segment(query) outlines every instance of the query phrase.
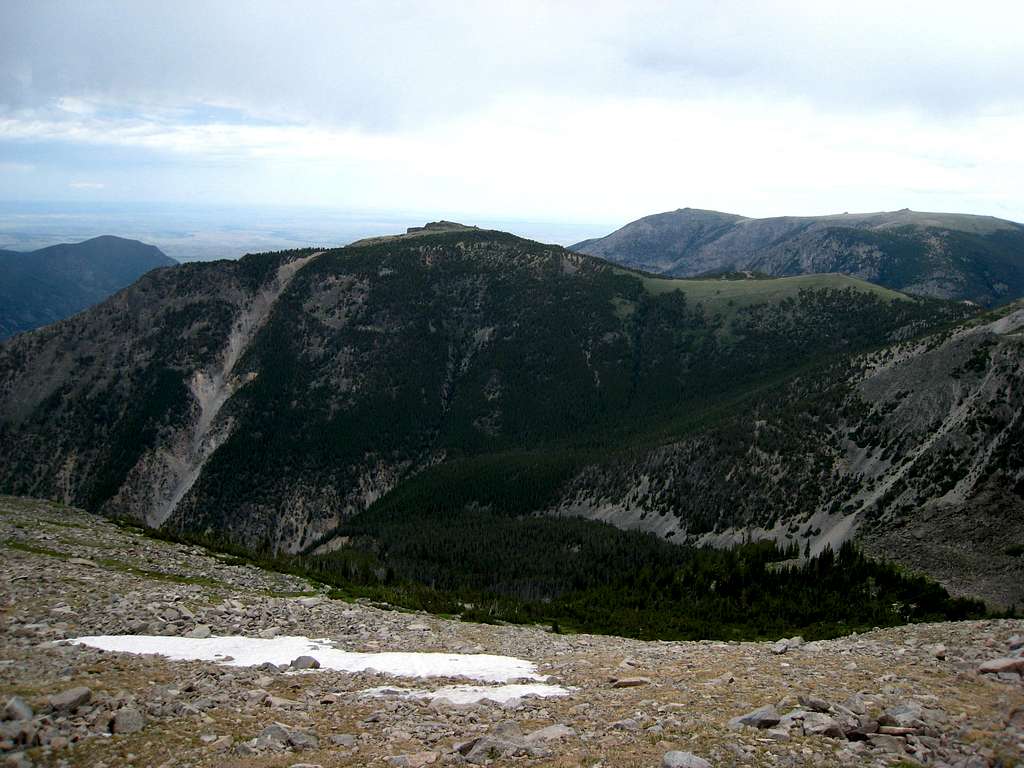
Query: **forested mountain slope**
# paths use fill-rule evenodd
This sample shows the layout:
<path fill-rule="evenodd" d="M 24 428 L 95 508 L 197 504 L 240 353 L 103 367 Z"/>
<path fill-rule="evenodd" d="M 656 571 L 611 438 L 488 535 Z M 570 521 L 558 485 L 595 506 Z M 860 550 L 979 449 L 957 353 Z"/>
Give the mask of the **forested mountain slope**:
<path fill-rule="evenodd" d="M 113 236 L 102 236 L 79 243 L 56 245 L 30 252 L 0 251 L 0 339 L 66 318 L 103 300 L 116 291 L 129 285 L 149 270 L 173 265 L 177 263 L 154 246 Z"/>
<path fill-rule="evenodd" d="M 1024 297 L 1024 225 L 987 216 L 902 211 L 810 217 L 780 217 L 756 219 L 712 211 L 686 208 L 641 218 L 604 237 L 580 242 L 571 249 L 665 275 L 690 276 L 742 270 L 776 276 L 839 272 L 912 294 L 950 299 L 967 299 L 986 306 Z"/>
<path fill-rule="evenodd" d="M 70 320 L 0 345 L 0 490 L 55 498 L 181 533 L 200 533 L 258 550 L 295 552 L 343 546 L 351 533 L 386 563 L 389 549 L 416 531 L 420 558 L 442 557 L 447 525 L 462 520 L 462 543 L 494 553 L 511 546 L 500 525 L 470 525 L 499 516 L 525 521 L 521 533 L 533 539 L 531 516 L 543 512 L 599 517 L 629 528 L 663 516 L 658 532 L 697 537 L 747 526 L 790 530 L 797 539 L 832 494 L 867 518 L 875 467 L 896 438 L 921 441 L 901 427 L 887 432 L 886 411 L 849 355 L 903 343 L 877 355 L 911 355 L 917 336 L 970 316 L 967 305 L 907 297 L 849 277 L 829 275 L 783 279 L 668 280 L 625 270 L 608 262 L 501 233 L 451 225 L 322 252 L 287 252 L 155 271 L 101 305 Z M 948 491 L 915 484 L 922 505 Z M 861 441 L 864 457 L 843 448 L 840 432 Z M 893 513 L 907 496 L 885 498 L 877 516 Z M 1009 343 L 1012 335 L 974 331 L 969 336 Z M 935 400 L 928 412 L 942 417 L 945 400 Z M 985 376 L 995 356 L 974 363 Z M 834 470 L 844 460 L 857 470 Z"/>

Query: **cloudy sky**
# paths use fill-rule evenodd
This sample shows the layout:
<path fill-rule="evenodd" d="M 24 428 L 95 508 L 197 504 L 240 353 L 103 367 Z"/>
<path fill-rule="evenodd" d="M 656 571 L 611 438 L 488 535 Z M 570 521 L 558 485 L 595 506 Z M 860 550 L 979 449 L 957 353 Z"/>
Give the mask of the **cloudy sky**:
<path fill-rule="evenodd" d="M 760 216 L 903 208 L 981 212 L 1024 222 L 1024 2 L 811 1 L 545 2 L 389 2 L 253 2 L 1 0 L 0 5 L 0 201 L 146 201 L 317 206 L 381 211 L 412 210 L 473 216 L 620 223 L 653 212 L 691 205 Z"/>

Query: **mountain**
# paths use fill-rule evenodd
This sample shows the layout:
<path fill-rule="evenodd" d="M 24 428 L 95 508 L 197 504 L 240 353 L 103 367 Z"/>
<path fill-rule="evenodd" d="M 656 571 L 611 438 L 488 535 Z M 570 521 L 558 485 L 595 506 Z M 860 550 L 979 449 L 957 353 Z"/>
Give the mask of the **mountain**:
<path fill-rule="evenodd" d="M 557 587 L 514 579 L 516 551 L 571 569 L 600 569 L 603 555 L 580 560 L 592 540 L 639 552 L 584 517 L 647 530 L 681 543 L 729 543 L 749 532 L 773 536 L 788 548 L 840 543 L 848 532 L 942 579 L 951 561 L 929 562 L 894 542 L 905 533 L 924 550 L 936 537 L 953 536 L 952 526 L 916 537 L 924 522 L 977 513 L 985 526 L 948 542 L 978 569 L 973 578 L 949 581 L 952 587 L 1008 603 L 1021 587 L 997 587 L 1020 561 L 1009 551 L 984 562 L 979 553 L 995 539 L 1004 550 L 1020 541 L 1021 469 L 1019 430 L 1019 315 L 982 322 L 972 306 L 905 295 L 844 275 L 686 280 L 653 277 L 558 247 L 450 223 L 322 252 L 289 251 L 155 271 L 89 311 L 0 345 L 0 492 L 53 498 L 183 535 L 195 535 L 256 551 L 344 554 L 360 573 L 391 573 L 421 581 L 544 597 Z"/>
<path fill-rule="evenodd" d="M 813 217 L 782 217 L 758 219 L 698 209 L 686 208 L 641 218 L 604 237 L 578 243 L 570 249 L 652 272 L 675 276 L 694 276 L 748 270 L 774 276 L 840 272 L 914 295 L 972 301 L 988 307 L 1024 296 L 1024 225 L 987 216 L 902 211 Z"/>
<path fill-rule="evenodd" d="M 0 251 L 0 339 L 64 319 L 100 302 L 115 292 L 129 285 L 145 273 L 155 268 L 172 266 L 177 263 L 154 246 L 113 236 L 101 236 L 80 243 L 55 245 L 30 252 Z"/>

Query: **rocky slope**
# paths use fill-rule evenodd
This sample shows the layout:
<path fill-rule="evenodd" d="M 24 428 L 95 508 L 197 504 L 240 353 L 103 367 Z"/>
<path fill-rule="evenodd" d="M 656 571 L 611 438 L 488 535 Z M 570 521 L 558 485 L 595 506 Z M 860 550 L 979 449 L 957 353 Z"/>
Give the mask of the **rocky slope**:
<path fill-rule="evenodd" d="M 137 241 L 103 235 L 80 243 L 56 245 L 30 252 L 0 251 L 0 339 L 64 319 L 100 302 L 115 292 L 129 285 L 145 273 L 156 268 L 172 266 L 177 263 L 157 248 Z"/>
<path fill-rule="evenodd" d="M 995 621 L 913 625 L 815 643 L 643 642 L 603 636 L 553 634 L 541 628 L 473 624 L 327 599 L 311 584 L 189 547 L 157 541 L 82 512 L 44 502 L 0 497 L 0 706 L 0 758 L 9 766 L 299 766 L 429 765 L 624 766 L 1015 766 L 1024 750 L 1024 685 L 1021 678 L 1024 621 Z M 569 696 L 458 703 L 403 698 L 401 689 L 435 690 L 466 681 L 449 678 L 404 679 L 367 672 L 352 673 L 271 665 L 251 666 L 106 652 L 66 642 L 79 636 L 129 633 L 177 637 L 306 635 L 345 650 L 500 654 L 522 657 L 554 682 L 570 688 Z"/>
<path fill-rule="evenodd" d="M 932 575 L 954 594 L 980 596 L 997 605 L 1024 604 L 1024 454 L 1024 400 L 1024 308 L 1010 308 L 999 318 L 969 324 L 853 358 L 838 367 L 798 377 L 764 398 L 755 398 L 722 422 L 653 449 L 635 453 L 626 465 L 595 464 L 585 469 L 566 489 L 551 513 L 579 515 L 698 543 L 731 544 L 752 536 L 797 543 L 812 554 L 856 535 L 870 551 Z"/>
<path fill-rule="evenodd" d="M 0 345 L 0 490 L 54 498 L 154 525 L 219 535 L 252 548 L 295 551 L 317 544 L 348 519 L 427 467 L 476 456 L 539 451 L 546 466 L 574 453 L 566 447 L 583 441 L 608 452 L 694 412 L 815 361 L 903 339 L 966 314 L 963 306 L 916 300 L 843 276 L 779 280 L 679 281 L 653 279 L 555 247 L 448 223 L 327 252 L 298 251 L 155 271 L 101 305 L 66 322 Z"/>
<path fill-rule="evenodd" d="M 580 242 L 571 249 L 665 275 L 688 276 L 746 270 L 775 276 L 839 272 L 916 295 L 969 300 L 988 306 L 1024 296 L 1024 225 L 987 216 L 915 212 L 907 210 L 880 213 L 756 219 L 712 211 L 686 208 L 641 218 L 604 237 Z"/>

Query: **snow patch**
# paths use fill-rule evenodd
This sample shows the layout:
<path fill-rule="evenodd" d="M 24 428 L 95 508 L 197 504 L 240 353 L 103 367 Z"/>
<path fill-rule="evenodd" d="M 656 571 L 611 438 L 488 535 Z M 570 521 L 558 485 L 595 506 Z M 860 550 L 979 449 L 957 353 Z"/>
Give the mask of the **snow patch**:
<path fill-rule="evenodd" d="M 80 637 L 70 642 L 108 651 L 138 654 L 157 654 L 174 661 L 211 661 L 234 666 L 255 666 L 268 662 L 278 665 L 286 665 L 299 656 L 312 656 L 321 664 L 320 669 L 351 672 L 375 671 L 398 677 L 458 677 L 493 683 L 504 683 L 514 680 L 544 681 L 548 678 L 536 674 L 536 665 L 528 661 L 512 657 L 483 654 L 456 654 L 425 652 L 396 652 L 366 653 L 342 651 L 332 647 L 328 639 L 312 639 L 302 636 L 285 636 L 268 639 L 239 636 L 223 636 L 204 638 L 150 635 L 109 635 Z"/>
<path fill-rule="evenodd" d="M 472 704 L 487 700 L 502 704 L 528 696 L 547 697 L 561 697 L 570 695 L 571 689 L 556 685 L 544 684 L 508 684 L 495 686 L 452 685 L 443 687 L 433 691 L 428 690 L 381 687 L 364 690 L 361 695 L 374 698 L 393 697 L 433 701 L 444 700 L 456 705 Z"/>

